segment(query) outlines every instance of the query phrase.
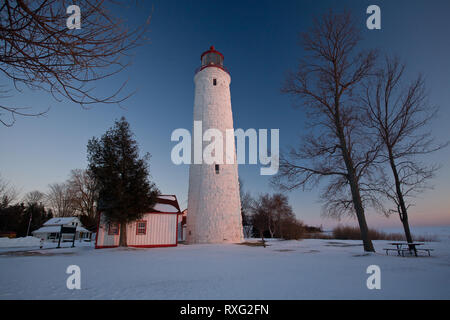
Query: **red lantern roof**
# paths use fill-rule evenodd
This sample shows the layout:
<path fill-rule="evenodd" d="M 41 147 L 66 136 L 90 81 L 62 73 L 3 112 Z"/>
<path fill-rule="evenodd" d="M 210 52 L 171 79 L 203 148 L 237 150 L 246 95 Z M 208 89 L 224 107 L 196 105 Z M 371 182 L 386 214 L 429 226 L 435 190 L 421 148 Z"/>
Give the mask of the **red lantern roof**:
<path fill-rule="evenodd" d="M 223 54 L 216 50 L 215 50 L 214 46 L 211 46 L 209 50 L 204 52 L 203 54 L 202 52 L 201 59 L 202 61 L 203 56 L 209 53 L 214 53 L 219 54 L 222 58 L 223 60 L 224 58 Z"/>
<path fill-rule="evenodd" d="M 210 49 L 202 53 L 201 58 L 201 65 L 198 69 L 197 67 L 196 73 L 206 68 L 211 67 L 215 67 L 223 70 L 228 73 L 230 72 L 224 67 L 223 63 L 224 57 L 219 51 L 215 50 L 214 46 L 211 46 Z"/>

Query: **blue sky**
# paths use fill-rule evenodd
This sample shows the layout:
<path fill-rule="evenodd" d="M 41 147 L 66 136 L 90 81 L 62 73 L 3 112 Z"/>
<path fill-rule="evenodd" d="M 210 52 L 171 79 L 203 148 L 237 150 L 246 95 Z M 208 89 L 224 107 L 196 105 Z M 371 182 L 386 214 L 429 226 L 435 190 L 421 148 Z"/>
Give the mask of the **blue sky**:
<path fill-rule="evenodd" d="M 433 126 L 435 136 L 442 141 L 449 138 L 450 108 L 450 44 L 448 15 L 450 4 L 448 0 L 436 1 L 272 1 L 162 1 L 145 1 L 144 7 L 119 12 L 123 17 L 135 23 L 144 22 L 153 5 L 154 9 L 151 22 L 150 43 L 136 50 L 133 65 L 123 73 L 98 85 L 98 93 L 107 93 L 128 79 L 128 91 L 139 90 L 123 106 L 101 105 L 85 110 L 72 103 L 55 101 L 46 93 L 23 90 L 3 102 L 32 107 L 37 111 L 52 107 L 46 116 L 39 118 L 20 118 L 12 128 L 0 127 L 0 173 L 24 193 L 36 189 L 45 191 L 49 183 L 64 181 L 72 168 L 86 168 L 86 143 L 93 136 L 100 136 L 123 114 L 129 121 L 143 152 L 151 152 L 150 170 L 152 178 L 163 193 L 177 194 L 182 208 L 187 207 L 188 166 L 174 166 L 170 159 L 170 152 L 175 143 L 170 141 L 171 132 L 177 128 L 191 129 L 194 93 L 193 73 L 200 63 L 200 54 L 213 45 L 225 55 L 225 64 L 231 71 L 231 91 L 235 128 L 279 128 L 281 148 L 296 145 L 304 131 L 306 119 L 301 111 L 292 107 L 290 98 L 279 92 L 288 69 L 294 69 L 303 52 L 298 43 L 298 33 L 306 30 L 312 25 L 312 17 L 331 8 L 338 11 L 349 9 L 363 29 L 363 47 L 380 49 L 382 53 L 396 54 L 407 64 L 409 77 L 423 72 L 430 94 L 430 103 L 441 106 L 441 111 Z M 423 159 L 439 163 L 443 166 L 433 183 L 434 189 L 424 193 L 411 210 L 411 224 L 419 225 L 450 224 L 450 148 Z M 310 224 L 333 226 L 337 221 L 321 218 L 318 190 L 306 192 L 300 190 L 289 193 L 290 201 L 298 217 Z M 259 166 L 241 165 L 238 170 L 245 189 L 256 195 L 263 192 L 275 192 L 270 188 L 268 178 L 259 175 Z M 370 31 L 365 28 L 366 7 L 374 3 L 381 7 L 382 30 Z M 399 222 L 395 215 L 389 219 L 368 211 L 369 224 L 373 227 L 398 226 Z M 0 77 L 1 82 L 10 85 L 5 78 Z M 351 223 L 350 219 L 344 219 L 343 223 Z"/>

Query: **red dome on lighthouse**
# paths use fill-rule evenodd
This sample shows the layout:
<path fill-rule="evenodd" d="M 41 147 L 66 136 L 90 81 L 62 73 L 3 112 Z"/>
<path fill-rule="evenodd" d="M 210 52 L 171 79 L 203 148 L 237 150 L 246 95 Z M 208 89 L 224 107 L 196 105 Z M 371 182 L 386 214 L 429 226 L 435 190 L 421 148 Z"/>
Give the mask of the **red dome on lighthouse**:
<path fill-rule="evenodd" d="M 224 66 L 223 63 L 224 58 L 223 54 L 218 51 L 213 47 L 215 46 L 211 46 L 210 49 L 202 53 L 201 58 L 201 67 L 197 69 L 196 73 L 208 67 L 216 67 L 221 69 L 228 73 L 228 72 Z"/>
<path fill-rule="evenodd" d="M 223 65 L 223 62 L 224 58 L 223 54 L 216 50 L 215 50 L 214 46 L 211 46 L 209 50 L 202 53 L 201 57 L 202 65 L 206 62 L 205 60 L 213 61 L 213 60 L 217 61 L 217 64 Z"/>

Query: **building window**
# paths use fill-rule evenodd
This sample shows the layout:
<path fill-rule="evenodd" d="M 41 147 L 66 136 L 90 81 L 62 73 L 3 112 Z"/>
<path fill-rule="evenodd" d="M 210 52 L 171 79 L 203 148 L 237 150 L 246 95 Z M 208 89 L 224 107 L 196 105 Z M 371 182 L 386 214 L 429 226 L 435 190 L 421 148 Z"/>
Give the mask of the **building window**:
<path fill-rule="evenodd" d="M 146 233 L 146 229 L 147 221 L 137 221 L 136 226 L 136 234 L 139 235 L 145 235 Z"/>
<path fill-rule="evenodd" d="M 219 169 L 219 164 L 216 164 L 215 167 L 215 173 L 218 174 L 219 174 L 220 168 Z"/>
<path fill-rule="evenodd" d="M 108 234 L 109 235 L 118 235 L 119 233 L 119 224 L 117 223 L 109 223 Z"/>
<path fill-rule="evenodd" d="M 216 86 L 217 84 L 217 79 L 214 78 L 213 81 L 213 85 Z"/>

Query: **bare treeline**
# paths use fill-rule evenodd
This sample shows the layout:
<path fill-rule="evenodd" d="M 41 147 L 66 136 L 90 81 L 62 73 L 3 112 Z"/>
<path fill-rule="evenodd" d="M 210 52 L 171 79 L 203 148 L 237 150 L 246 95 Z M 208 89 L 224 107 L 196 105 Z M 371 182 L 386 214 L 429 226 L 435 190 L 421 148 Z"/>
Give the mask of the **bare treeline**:
<path fill-rule="evenodd" d="M 17 200 L 19 192 L 18 191 L 11 183 L 0 175 L 0 209 L 8 207 L 10 205 Z"/>
<path fill-rule="evenodd" d="M 279 193 L 272 194 L 262 194 L 254 199 L 247 191 L 241 198 L 241 204 L 243 217 L 244 237 L 251 238 L 254 234 L 260 236 L 264 244 L 265 232 L 272 238 L 293 239 L 301 239 L 305 227 L 301 221 L 297 219 L 289 202 L 287 196 Z"/>
<path fill-rule="evenodd" d="M 88 170 L 76 169 L 71 171 L 70 177 L 66 182 L 50 184 L 49 187 L 49 191 L 46 195 L 47 204 L 52 210 L 54 215 L 57 216 L 64 217 L 77 215 L 86 216 L 94 220 L 96 216 L 97 186 L 95 180 Z"/>
<path fill-rule="evenodd" d="M 97 184 L 88 170 L 76 169 L 71 171 L 70 177 L 65 182 L 49 184 L 47 193 L 42 192 L 38 190 L 27 192 L 20 200 L 18 190 L 5 180 L 0 178 L 0 191 L 1 209 L 17 203 L 23 203 L 27 205 L 31 205 L 35 204 L 43 206 L 51 210 L 53 216 L 59 217 L 82 216 L 88 217 L 92 221 L 96 219 Z"/>
<path fill-rule="evenodd" d="M 121 93 L 125 82 L 118 86 L 114 92 L 105 96 L 100 96 L 94 92 L 94 83 L 118 73 L 128 66 L 130 62 L 129 56 L 132 50 L 144 41 L 149 19 L 138 27 L 133 28 L 126 24 L 124 20 L 115 16 L 113 12 L 123 10 L 127 4 L 109 0 L 87 0 L 79 1 L 53 0 L 3 0 L 0 5 L 0 73 L 10 81 L 10 86 L 21 91 L 21 86 L 47 91 L 58 101 L 64 98 L 85 107 L 98 103 L 120 103 L 129 96 Z M 29 106 L 17 106 L 0 103 L 0 121 L 3 125 L 10 126 L 14 123 L 16 116 L 36 116 L 46 112 L 33 112 Z M 69 6 L 74 4 L 79 5 L 81 12 L 81 29 L 71 30 L 65 25 L 70 15 L 66 11 Z M 11 88 L 3 83 L 0 99 L 7 97 Z"/>

